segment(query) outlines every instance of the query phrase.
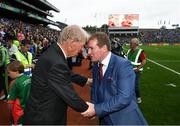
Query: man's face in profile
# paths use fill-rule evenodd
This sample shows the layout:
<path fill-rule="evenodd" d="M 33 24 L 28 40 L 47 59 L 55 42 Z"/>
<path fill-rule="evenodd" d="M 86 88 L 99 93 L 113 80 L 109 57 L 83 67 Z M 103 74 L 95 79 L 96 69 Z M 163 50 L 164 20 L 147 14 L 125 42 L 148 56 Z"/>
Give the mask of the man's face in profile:
<path fill-rule="evenodd" d="M 102 60 L 102 56 L 104 51 L 103 50 L 104 48 L 103 47 L 101 48 L 97 45 L 98 41 L 97 43 L 97 39 L 93 39 L 94 40 L 90 40 L 88 43 L 88 54 L 91 58 L 91 59 L 93 62 L 97 62 Z"/>
<path fill-rule="evenodd" d="M 70 46 L 69 55 L 68 56 L 70 57 L 77 56 L 79 52 L 81 52 L 83 50 L 84 46 L 84 42 L 78 42 L 72 41 Z"/>

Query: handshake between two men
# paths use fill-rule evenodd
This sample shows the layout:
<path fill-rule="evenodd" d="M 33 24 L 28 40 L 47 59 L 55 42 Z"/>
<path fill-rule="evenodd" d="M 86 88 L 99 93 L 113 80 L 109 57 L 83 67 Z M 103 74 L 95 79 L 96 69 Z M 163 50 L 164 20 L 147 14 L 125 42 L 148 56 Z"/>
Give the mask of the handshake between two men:
<path fill-rule="evenodd" d="M 91 119 L 94 119 L 96 114 L 95 112 L 94 105 L 93 103 L 87 102 L 85 103 L 88 105 L 88 109 L 80 114 L 84 117 L 87 117 Z M 91 78 L 87 78 L 86 86 L 87 85 L 91 87 L 92 85 L 92 83 L 93 79 Z"/>
<path fill-rule="evenodd" d="M 87 117 L 91 119 L 95 119 L 95 117 L 96 113 L 94 108 L 94 104 L 89 102 L 86 102 L 89 107 L 88 108 L 86 111 L 81 113 L 81 114 L 83 117 Z"/>

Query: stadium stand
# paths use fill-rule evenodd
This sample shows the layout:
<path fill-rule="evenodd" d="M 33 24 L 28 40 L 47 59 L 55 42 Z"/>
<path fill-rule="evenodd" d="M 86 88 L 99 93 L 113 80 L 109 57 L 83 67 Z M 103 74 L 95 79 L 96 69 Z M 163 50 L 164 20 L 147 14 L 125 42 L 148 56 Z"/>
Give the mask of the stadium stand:
<path fill-rule="evenodd" d="M 107 33 L 108 33 L 111 39 L 113 39 L 118 38 L 120 43 L 120 44 L 127 43 L 131 40 L 129 39 L 133 37 L 137 37 L 139 38 L 141 43 L 145 44 L 150 43 L 167 43 L 171 44 L 178 43 L 180 42 L 180 27 L 177 27 L 173 29 L 167 29 L 163 27 L 162 27 L 158 29 L 144 28 L 145 29 L 140 28 L 135 30 L 133 28 L 132 32 L 130 29 L 126 30 L 124 29 L 118 30 L 116 29 L 113 31 L 110 28 L 110 32 L 113 32 L 111 33 L 109 34 L 108 27 L 105 24 L 100 27 L 100 28 L 89 26 L 83 27 L 90 33 L 92 33 L 96 31 L 103 31 Z"/>
<path fill-rule="evenodd" d="M 10 56 L 12 62 L 13 59 L 14 61 L 12 53 L 13 55 L 16 47 L 16 50 L 25 39 L 31 43 L 30 51 L 33 55 L 34 60 L 35 59 L 42 53 L 53 43 L 56 42 L 59 35 L 59 31 L 64 28 L 67 24 L 60 22 L 55 22 L 47 18 L 49 15 L 49 17 L 53 17 L 54 16 L 50 13 L 50 9 L 51 10 L 58 12 L 60 11 L 55 7 L 46 1 L 44 0 L 30 0 L 32 1 L 24 0 L 12 0 L 14 1 L 6 0 L 1 0 L 0 3 L 0 43 L 8 49 Z M 0 93 L 0 110 L 2 110 L 0 113 L 0 124 L 11 124 L 10 119 L 7 112 L 6 96 L 4 92 L 9 91 L 10 85 L 13 83 L 5 83 L 5 88 L 1 88 Z M 59 27 L 59 30 L 57 30 L 51 29 L 48 25 L 50 24 Z M 6 66 L 3 66 L 4 71 Z M 5 76 L 2 72 L 3 75 L 0 75 L 1 76 Z M 5 74 L 6 77 L 8 75 L 6 74 Z M 2 80 L 0 83 L 2 84 Z M 33 61 L 36 62 L 36 60 Z"/>
<path fill-rule="evenodd" d="M 180 42 L 180 28 L 173 29 L 169 29 L 162 28 L 158 29 L 140 29 L 140 37 L 142 42 L 145 43 L 151 42 L 152 44 L 152 42 L 156 43 L 161 42 L 171 43 L 175 43 Z"/>
<path fill-rule="evenodd" d="M 53 21 L 47 18 L 47 16 L 52 17 L 53 17 L 52 13 L 50 13 L 50 10 L 52 10 L 56 12 L 60 12 L 60 10 L 55 7 L 47 1 L 45 0 L 30 0 L 32 1 L 26 0 L 12 0 L 14 1 L 8 0 L 2 0 L 0 3 L 0 8 L 1 14 L 0 12 L 0 17 L 2 17 L 10 19 L 18 19 L 25 22 L 36 24 L 42 24 L 45 26 L 49 25 L 47 24 L 53 24 L 51 25 L 57 26 L 61 28 L 62 27 L 61 25 L 63 24 L 63 26 L 66 25 L 66 24 L 62 23 L 60 26 L 59 23 Z"/>

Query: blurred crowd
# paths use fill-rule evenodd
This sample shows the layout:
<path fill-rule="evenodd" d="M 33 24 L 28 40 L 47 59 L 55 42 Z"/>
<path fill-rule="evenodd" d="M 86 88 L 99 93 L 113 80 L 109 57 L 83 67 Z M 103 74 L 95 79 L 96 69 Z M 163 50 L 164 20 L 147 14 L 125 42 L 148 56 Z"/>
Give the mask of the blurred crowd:
<path fill-rule="evenodd" d="M 48 27 L 45 27 L 41 25 L 37 25 L 25 23 L 21 21 L 17 20 L 13 20 L 2 18 L 0 20 L 0 40 L 1 44 L 2 44 L 9 49 L 11 48 L 10 46 L 12 42 L 17 46 L 19 46 L 23 40 L 29 41 L 32 47 L 31 47 L 30 51 L 33 55 L 33 57 L 36 57 L 40 55 L 48 46 L 57 41 L 58 35 L 59 35 L 59 31 L 52 29 Z"/>
<path fill-rule="evenodd" d="M 131 38 L 135 37 L 139 38 L 140 42 L 140 43 L 144 44 L 142 43 L 180 43 L 180 30 L 179 28 L 173 29 L 168 29 L 162 28 L 160 29 L 141 29 L 139 30 L 139 34 L 132 34 L 134 33 L 130 34 L 120 34 L 120 36 L 113 36 L 115 35 L 110 36 L 110 39 L 112 43 L 112 46 L 114 46 L 114 43 L 119 43 L 121 45 L 125 44 L 130 42 Z"/>
<path fill-rule="evenodd" d="M 48 27 L 44 27 L 43 25 L 37 25 L 25 23 L 21 21 L 17 20 L 12 20 L 4 18 L 1 18 L 0 21 L 0 99 L 6 99 L 8 94 L 7 93 L 9 89 L 9 83 L 11 83 L 12 82 L 10 78 L 8 78 L 8 74 L 6 70 L 7 64 L 15 60 L 21 61 L 25 67 L 25 71 L 28 75 L 32 76 L 32 68 L 33 68 L 37 58 L 53 43 L 58 41 L 57 40 L 59 35 L 59 31 L 52 29 Z"/>
<path fill-rule="evenodd" d="M 157 42 L 155 43 L 160 42 L 175 43 L 180 42 L 180 29 L 178 28 L 174 29 L 170 29 L 160 28 L 162 29 L 150 30 L 144 30 L 140 31 L 140 35 L 141 41 L 145 43 L 148 42 Z"/>

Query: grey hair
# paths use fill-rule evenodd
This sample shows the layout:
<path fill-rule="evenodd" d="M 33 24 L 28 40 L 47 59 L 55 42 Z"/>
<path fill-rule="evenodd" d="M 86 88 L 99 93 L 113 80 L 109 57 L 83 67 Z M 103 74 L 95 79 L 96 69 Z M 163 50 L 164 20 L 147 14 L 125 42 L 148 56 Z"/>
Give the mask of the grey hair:
<path fill-rule="evenodd" d="M 69 39 L 74 40 L 72 41 L 80 42 L 80 41 L 85 43 L 85 41 L 86 43 L 89 37 L 88 33 L 82 28 L 80 26 L 76 25 L 71 25 L 66 27 L 65 27 L 60 34 L 59 38 L 58 39 L 58 43 L 62 44 L 63 43 L 67 41 Z"/>
<path fill-rule="evenodd" d="M 139 45 L 139 39 L 137 38 L 132 38 L 131 41 L 132 41 L 138 45 Z"/>

